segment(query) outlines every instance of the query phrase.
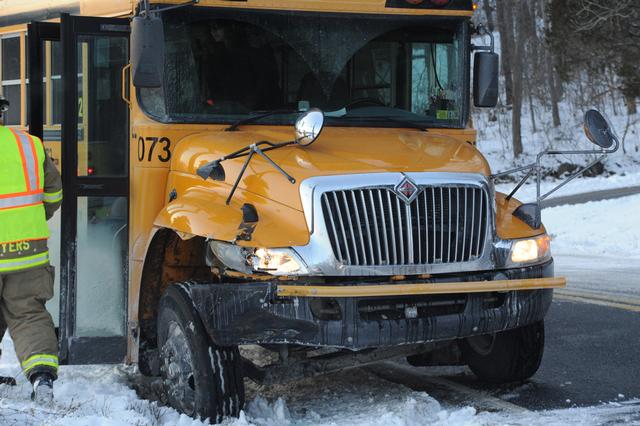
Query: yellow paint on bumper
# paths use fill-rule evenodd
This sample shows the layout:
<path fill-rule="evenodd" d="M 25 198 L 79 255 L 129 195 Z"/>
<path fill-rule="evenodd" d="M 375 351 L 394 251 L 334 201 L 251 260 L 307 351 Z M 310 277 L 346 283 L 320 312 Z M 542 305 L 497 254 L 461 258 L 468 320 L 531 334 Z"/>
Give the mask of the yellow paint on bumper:
<path fill-rule="evenodd" d="M 350 286 L 322 286 L 278 285 L 277 296 L 288 297 L 370 297 L 439 294 L 470 293 L 504 291 L 533 290 L 541 289 L 562 288 L 566 286 L 566 279 L 562 277 L 506 280 L 439 283 L 393 284 Z"/>

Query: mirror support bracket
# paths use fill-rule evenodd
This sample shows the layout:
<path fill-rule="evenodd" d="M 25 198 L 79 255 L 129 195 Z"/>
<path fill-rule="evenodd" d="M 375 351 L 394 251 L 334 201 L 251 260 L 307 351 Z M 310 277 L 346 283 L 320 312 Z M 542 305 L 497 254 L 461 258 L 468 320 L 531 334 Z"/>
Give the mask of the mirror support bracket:
<path fill-rule="evenodd" d="M 488 46 L 477 45 L 471 44 L 471 51 L 486 51 L 494 53 L 495 49 L 495 42 L 493 34 L 489 31 L 488 31 L 484 25 L 480 25 L 476 27 L 476 34 L 483 36 L 488 36 L 490 39 L 490 45 Z"/>
<path fill-rule="evenodd" d="M 512 213 L 533 228 L 539 228 L 541 225 L 541 211 L 544 207 L 543 201 L 551 195 L 574 179 L 582 174 L 601 161 L 608 155 L 617 151 L 620 144 L 618 138 L 611 134 L 614 143 L 612 147 L 595 150 L 570 150 L 564 151 L 550 150 L 546 150 L 538 154 L 535 163 L 523 166 L 491 175 L 491 179 L 494 180 L 499 177 L 527 170 L 527 173 L 506 198 L 508 202 L 529 178 L 532 174 L 536 174 L 536 199 L 535 203 L 522 204 Z M 599 156 L 579 170 L 573 173 L 552 189 L 544 194 L 541 194 L 542 168 L 541 163 L 542 158 L 546 156 L 559 155 L 576 155 L 579 154 L 584 155 L 595 154 Z"/>
<path fill-rule="evenodd" d="M 226 201 L 226 205 L 230 205 L 229 204 L 251 160 L 256 153 L 261 156 L 279 172 L 286 177 L 291 184 L 295 184 L 296 180 L 290 175 L 286 172 L 269 157 L 268 157 L 258 145 L 259 144 L 252 144 L 249 148 L 249 152 L 243 165 L 237 177 Z"/>

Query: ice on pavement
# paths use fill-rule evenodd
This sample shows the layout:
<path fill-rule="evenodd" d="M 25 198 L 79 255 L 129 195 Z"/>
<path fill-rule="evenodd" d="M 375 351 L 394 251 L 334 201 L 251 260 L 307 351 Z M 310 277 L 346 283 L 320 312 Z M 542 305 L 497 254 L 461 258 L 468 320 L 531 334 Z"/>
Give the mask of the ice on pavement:
<path fill-rule="evenodd" d="M 354 426 L 482 425 L 508 424 L 513 425 L 543 424 L 548 425 L 593 425 L 611 422 L 640 422 L 640 400 L 606 403 L 596 407 L 534 412 L 524 410 L 495 412 L 477 411 L 470 401 L 468 406 L 450 406 L 440 402 L 423 392 L 416 392 L 397 384 L 390 383 L 362 370 L 353 370 L 322 378 L 308 379 L 291 385 L 266 388 L 248 386 L 248 404 L 239 419 L 225 419 L 225 426 L 349 425 Z M 55 404 L 45 408 L 33 405 L 29 399 L 30 387 L 20 372 L 10 339 L 6 336 L 2 343 L 3 357 L 0 361 L 0 374 L 17 376 L 18 387 L 0 386 L 0 425 L 63 425 L 67 426 L 92 425 L 122 426 L 127 425 L 199 425 L 203 424 L 173 410 L 139 398 L 127 385 L 127 368 L 120 366 L 61 366 L 59 379 L 55 385 Z"/>

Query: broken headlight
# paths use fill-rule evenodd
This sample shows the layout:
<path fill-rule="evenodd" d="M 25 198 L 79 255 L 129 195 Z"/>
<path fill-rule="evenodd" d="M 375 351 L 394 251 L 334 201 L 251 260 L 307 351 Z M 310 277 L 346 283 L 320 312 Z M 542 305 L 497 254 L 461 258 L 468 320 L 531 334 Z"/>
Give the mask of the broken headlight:
<path fill-rule="evenodd" d="M 304 275 L 309 272 L 304 262 L 294 250 L 289 248 L 259 248 L 243 247 L 230 243 L 219 241 L 211 241 L 210 246 L 213 253 L 224 265 L 239 272 L 248 274 L 259 272 L 275 275 Z"/>

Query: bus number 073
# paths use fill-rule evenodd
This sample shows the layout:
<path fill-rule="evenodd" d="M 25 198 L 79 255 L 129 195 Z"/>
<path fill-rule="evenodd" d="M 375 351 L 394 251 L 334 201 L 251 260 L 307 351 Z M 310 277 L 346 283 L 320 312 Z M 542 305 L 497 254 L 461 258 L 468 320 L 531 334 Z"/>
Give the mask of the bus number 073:
<path fill-rule="evenodd" d="M 158 161 L 167 162 L 171 159 L 171 141 L 166 137 L 149 137 L 143 138 L 141 135 L 138 139 L 138 161 L 145 161 L 145 156 L 147 161 L 152 161 L 153 155 L 157 145 L 159 145 L 160 153 L 157 154 Z"/>

